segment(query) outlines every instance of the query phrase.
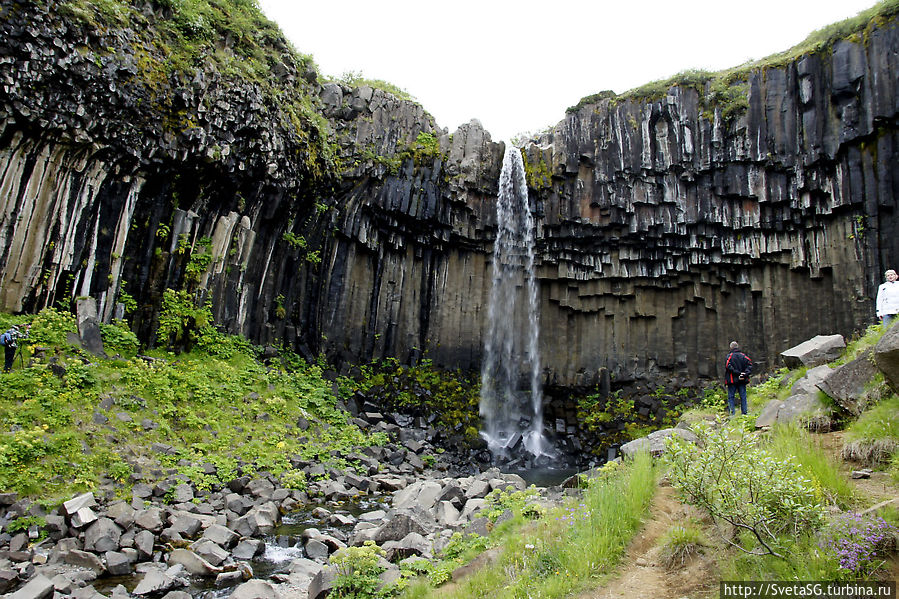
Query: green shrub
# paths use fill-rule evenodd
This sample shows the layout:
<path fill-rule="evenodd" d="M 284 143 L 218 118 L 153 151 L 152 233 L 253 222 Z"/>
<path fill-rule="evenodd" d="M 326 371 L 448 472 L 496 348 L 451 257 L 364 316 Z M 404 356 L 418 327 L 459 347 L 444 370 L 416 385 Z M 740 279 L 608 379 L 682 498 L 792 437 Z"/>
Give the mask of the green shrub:
<path fill-rule="evenodd" d="M 682 566 L 694 556 L 702 552 L 709 544 L 702 531 L 693 524 L 674 525 L 661 539 L 661 559 L 667 569 L 672 569 L 678 566 Z"/>
<path fill-rule="evenodd" d="M 331 595 L 340 598 L 363 599 L 385 597 L 391 595 L 396 589 L 392 587 L 381 589 L 382 585 L 379 576 L 385 569 L 379 565 L 379 557 L 384 556 L 384 550 L 376 545 L 371 541 L 367 541 L 362 547 L 349 547 L 338 550 L 330 557 L 330 562 L 337 570 Z"/>
<path fill-rule="evenodd" d="M 68 333 L 78 333 L 77 320 L 74 314 L 49 307 L 40 311 L 33 320 L 30 335 L 31 342 L 35 344 L 66 346 Z"/>
<path fill-rule="evenodd" d="M 178 350 L 183 349 L 189 351 L 204 329 L 212 324 L 211 304 L 198 305 L 191 294 L 183 290 L 166 289 L 163 294 L 162 304 L 159 316 L 159 326 L 157 330 L 157 340 L 161 343 Z"/>
<path fill-rule="evenodd" d="M 139 340 L 124 321 L 117 321 L 110 325 L 101 323 L 100 326 L 101 337 L 104 345 L 104 350 L 108 353 L 118 353 L 130 358 L 135 355 L 139 348 Z"/>
<path fill-rule="evenodd" d="M 724 427 L 714 430 L 703 422 L 694 426 L 701 448 L 676 436 L 668 437 L 666 461 L 669 466 L 672 483 L 685 500 L 706 510 L 713 518 L 727 522 L 739 530 L 749 532 L 760 547 L 746 548 L 737 543 L 737 547 L 750 553 L 780 555 L 777 550 L 780 534 L 796 535 L 801 530 L 817 528 L 823 521 L 823 507 L 816 501 L 813 483 L 804 477 L 795 459 L 791 457 L 777 458 L 769 451 L 759 446 L 758 437 L 743 430 L 731 431 Z"/>

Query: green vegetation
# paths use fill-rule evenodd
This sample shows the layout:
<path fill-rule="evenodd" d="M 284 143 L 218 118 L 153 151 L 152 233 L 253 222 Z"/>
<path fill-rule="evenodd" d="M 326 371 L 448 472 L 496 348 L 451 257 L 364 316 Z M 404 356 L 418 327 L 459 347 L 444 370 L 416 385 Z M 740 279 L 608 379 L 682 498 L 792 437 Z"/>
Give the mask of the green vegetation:
<path fill-rule="evenodd" d="M 256 360 L 258 350 L 242 338 L 225 335 L 207 326 L 191 330 L 197 341 L 193 351 L 176 356 L 163 351 L 152 351 L 149 358 L 98 360 L 65 343 L 67 333 L 75 331 L 74 316 L 48 308 L 34 317 L 30 343 L 21 345 L 25 365 L 1 376 L 5 390 L 0 415 L 5 426 L 0 435 L 0 489 L 40 498 L 50 504 L 105 483 L 112 484 L 120 496 L 130 497 L 130 476 L 137 462 L 158 463 L 188 476 L 201 488 L 217 487 L 239 475 L 268 470 L 296 489 L 305 487 L 305 474 L 291 469 L 291 457 L 349 470 L 356 465 L 343 457 L 362 447 L 387 442 L 383 434 L 365 434 L 347 422 L 347 413 L 337 409 L 331 383 L 321 378 L 321 369 L 288 354 L 281 369 L 270 369 Z M 149 451 L 154 442 L 172 447 L 165 455 Z M 300 417 L 311 422 L 311 430 L 303 431 L 295 425 Z M 4 323 L 23 322 L 29 317 L 1 316 Z M 216 465 L 216 475 L 203 472 L 202 462 Z M 39 357 L 37 347 L 43 355 L 54 356 L 52 364 Z"/>
<path fill-rule="evenodd" d="M 778 457 L 761 445 L 757 435 L 747 433 L 744 429 L 721 426 L 715 430 L 704 423 L 697 423 L 693 428 L 699 439 L 697 446 L 674 435 L 668 439 L 666 458 L 672 483 L 686 501 L 705 510 L 717 520 L 728 523 L 741 533 L 749 533 L 732 541 L 723 536 L 724 540 L 746 553 L 782 557 L 782 538 L 793 538 L 801 531 L 817 530 L 823 522 L 823 506 L 817 501 L 813 482 L 804 477 L 795 457 L 791 456 Z"/>
<path fill-rule="evenodd" d="M 842 40 L 864 43 L 873 29 L 887 23 L 899 13 L 899 0 L 882 0 L 873 7 L 860 13 L 854 17 L 835 23 L 813 32 L 802 42 L 785 51 L 723 71 L 711 72 L 699 69 L 686 70 L 667 79 L 654 81 L 617 95 L 608 90 L 582 98 L 577 105 L 568 108 L 567 112 L 575 112 L 585 106 L 608 100 L 614 105 L 627 101 L 640 103 L 655 101 L 664 97 L 672 87 L 691 88 L 698 92 L 704 103 L 704 116 L 710 120 L 715 107 L 721 108 L 722 118 L 730 120 L 744 113 L 748 105 L 748 78 L 752 73 L 782 67 L 804 55 L 830 52 L 834 44 Z"/>
<path fill-rule="evenodd" d="M 817 500 L 845 509 L 851 506 L 857 499 L 853 490 L 844 473 L 840 472 L 838 464 L 823 449 L 820 442 L 814 435 L 794 424 L 789 425 L 778 425 L 773 428 L 771 438 L 767 448 L 775 458 L 783 460 L 792 458 L 796 460 L 799 472 L 810 482 Z"/>
<path fill-rule="evenodd" d="M 861 415 L 858 420 L 851 424 L 846 431 L 843 458 L 869 465 L 883 465 L 895 460 L 894 455 L 899 455 L 899 396 L 892 395 Z"/>
<path fill-rule="evenodd" d="M 434 588 L 425 580 L 411 583 L 403 596 L 411 598 L 438 597 L 460 598 L 564 597 L 592 586 L 612 572 L 624 553 L 624 549 L 638 529 L 657 487 L 657 474 L 648 455 L 644 453 L 631 462 L 591 481 L 581 500 L 551 511 L 537 520 L 529 520 L 521 513 L 498 526 L 490 538 L 500 552 L 496 563 L 479 570 L 450 589 Z"/>
<path fill-rule="evenodd" d="M 127 28 L 129 35 L 124 48 L 104 47 L 90 48 L 99 67 L 107 61 L 119 60 L 122 54 L 130 53 L 137 72 L 131 84 L 142 87 L 166 129 L 177 134 L 195 127 L 191 114 L 178 104 L 173 89 L 188 83 L 200 71 L 215 71 L 230 81 L 253 84 L 262 92 L 267 106 L 303 150 L 302 160 L 312 180 L 325 180 L 336 174 L 336 148 L 330 138 L 330 126 L 316 108 L 317 100 L 306 87 L 302 77 L 311 77 L 317 70 L 311 56 L 300 54 L 288 44 L 276 24 L 264 17 L 255 0 L 152 0 L 155 17 L 147 18 L 141 11 L 143 4 L 124 0 L 64 0 L 59 7 L 59 14 L 98 32 Z M 284 79 L 279 75 L 286 65 L 301 76 L 296 81 Z M 222 158 L 219 151 L 213 158 Z"/>
<path fill-rule="evenodd" d="M 480 398 L 476 374 L 441 370 L 434 368 L 431 360 L 424 360 L 416 366 L 409 367 L 401 365 L 396 359 L 390 358 L 363 368 L 361 380 L 355 385 L 359 390 L 376 393 L 385 409 L 402 411 L 423 416 L 436 416 L 435 426 L 447 431 L 458 431 L 460 442 L 468 443 L 479 439 L 478 431 L 480 426 L 478 410 Z"/>
<path fill-rule="evenodd" d="M 395 85 L 385 81 L 377 79 L 366 79 L 360 71 L 347 71 L 335 80 L 348 87 L 353 88 L 365 86 L 384 91 L 393 95 L 402 100 L 416 102 L 415 98 L 407 91 Z"/>
<path fill-rule="evenodd" d="M 694 556 L 704 551 L 710 544 L 702 530 L 696 524 L 688 523 L 684 525 L 675 525 L 665 534 L 660 543 L 662 548 L 661 555 L 662 561 L 667 569 L 672 569 L 684 565 Z"/>
<path fill-rule="evenodd" d="M 337 572 L 331 595 L 339 598 L 362 599 L 391 596 L 396 590 L 394 584 L 383 589 L 379 575 L 386 569 L 379 564 L 379 558 L 383 557 L 385 552 L 371 541 L 367 541 L 362 547 L 349 547 L 338 550 L 330 559 L 331 564 L 335 566 Z"/>

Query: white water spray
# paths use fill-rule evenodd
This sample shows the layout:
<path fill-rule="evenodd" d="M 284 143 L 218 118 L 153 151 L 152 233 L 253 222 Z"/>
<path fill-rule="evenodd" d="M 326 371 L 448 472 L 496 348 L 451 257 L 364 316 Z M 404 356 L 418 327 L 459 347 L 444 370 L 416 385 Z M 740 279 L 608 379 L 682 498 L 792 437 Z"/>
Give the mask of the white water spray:
<path fill-rule="evenodd" d="M 541 368 L 538 348 L 539 332 L 535 270 L 535 224 L 529 208 L 525 171 L 520 151 L 513 147 L 507 147 L 500 176 L 497 203 L 497 230 L 493 253 L 492 274 L 481 381 L 480 413 L 484 428 L 481 433 L 493 454 L 507 457 L 521 445 L 533 456 L 550 455 L 548 444 L 543 434 Z"/>

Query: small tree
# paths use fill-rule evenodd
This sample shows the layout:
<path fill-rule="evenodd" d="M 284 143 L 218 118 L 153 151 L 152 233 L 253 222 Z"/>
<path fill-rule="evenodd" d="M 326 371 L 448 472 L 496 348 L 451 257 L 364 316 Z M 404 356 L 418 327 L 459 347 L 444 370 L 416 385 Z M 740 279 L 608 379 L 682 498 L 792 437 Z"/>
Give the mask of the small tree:
<path fill-rule="evenodd" d="M 706 424 L 700 423 L 694 427 L 699 440 L 698 446 L 674 436 L 668 438 L 666 455 L 672 483 L 685 500 L 706 510 L 717 520 L 728 522 L 737 529 L 751 532 L 763 549 L 748 550 L 724 536 L 725 541 L 746 552 L 757 555 L 769 554 L 783 558 L 775 549 L 779 535 L 817 528 L 823 523 L 824 509 L 816 500 L 811 481 L 802 477 L 793 458 L 778 459 L 759 445 L 758 438 L 743 431 L 729 431 L 724 427 L 714 430 Z"/>

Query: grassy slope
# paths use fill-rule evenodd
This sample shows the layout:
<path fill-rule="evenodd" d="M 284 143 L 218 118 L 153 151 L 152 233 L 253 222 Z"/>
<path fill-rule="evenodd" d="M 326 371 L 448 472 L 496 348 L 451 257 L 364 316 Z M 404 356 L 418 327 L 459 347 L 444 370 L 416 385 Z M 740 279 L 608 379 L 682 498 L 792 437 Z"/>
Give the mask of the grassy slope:
<path fill-rule="evenodd" d="M 185 355 L 151 352 L 158 360 L 131 358 L 101 360 L 65 343 L 65 332 L 75 330 L 72 316 L 48 310 L 35 318 L 31 342 L 23 345 L 25 369 L 18 362 L 11 373 L 0 375 L 5 397 L 0 404 L 0 491 L 15 491 L 51 504 L 104 482 L 113 484 L 117 491 L 126 496 L 136 469 L 149 482 L 173 468 L 202 487 L 220 484 L 240 475 L 262 470 L 278 475 L 292 472 L 290 458 L 323 463 L 343 469 L 354 465 L 346 456 L 361 447 L 385 442 L 383 435 L 363 433 L 347 422 L 348 413 L 338 410 L 332 384 L 321 377 L 321 368 L 295 359 L 292 364 L 262 365 L 246 341 L 221 336 Z M 166 456 L 151 448 L 154 443 L 169 445 L 173 450 Z M 302 472 L 287 475 L 295 486 L 303 486 Z M 119 349 L 132 356 L 136 346 L 126 340 Z M 203 474 L 202 464 L 215 464 L 217 475 Z M 39 346 L 44 357 L 28 365 Z M 3 317 L 2 326 L 24 318 Z M 298 425 L 303 419 L 312 424 L 308 431 Z"/>

